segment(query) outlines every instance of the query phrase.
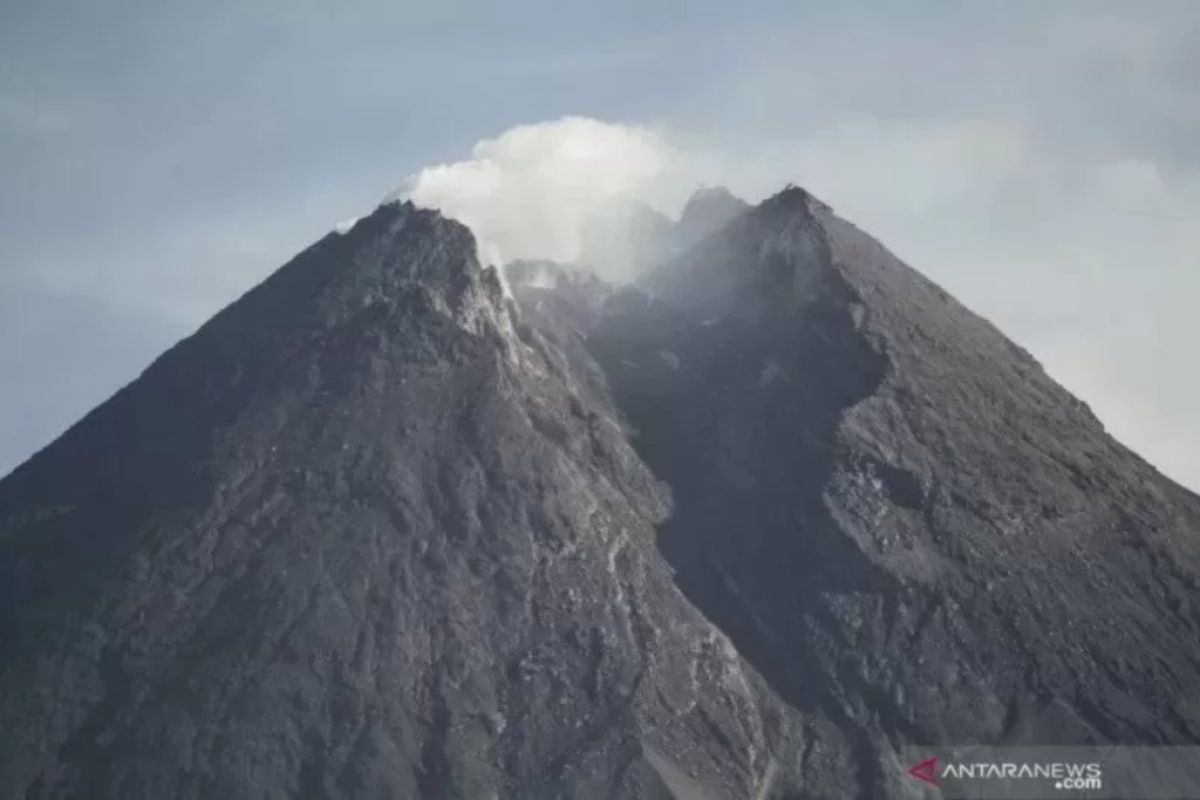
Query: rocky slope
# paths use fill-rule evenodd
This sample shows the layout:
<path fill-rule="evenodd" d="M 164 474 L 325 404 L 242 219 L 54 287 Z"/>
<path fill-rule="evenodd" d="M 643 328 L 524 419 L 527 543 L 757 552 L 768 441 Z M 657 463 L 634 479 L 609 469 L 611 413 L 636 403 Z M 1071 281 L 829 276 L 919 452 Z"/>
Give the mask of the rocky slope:
<path fill-rule="evenodd" d="M 0 795 L 15 797 L 666 797 L 703 785 L 709 796 L 748 796 L 800 768 L 785 762 L 807 742 L 815 760 L 838 757 L 744 665 L 727 639 L 682 599 L 655 547 L 655 525 L 667 515 L 668 495 L 626 443 L 597 375 L 579 371 L 533 331 L 518 335 L 494 274 L 479 269 L 467 229 L 427 211 L 390 204 L 344 236 L 328 236 L 159 360 L 143 376 L 0 484 L 0 617 L 6 649 L 0 685 Z"/>
<path fill-rule="evenodd" d="M 617 290 L 566 276 L 555 289 L 518 288 L 524 306 L 542 310 L 543 326 L 585 331 L 580 346 L 603 367 L 641 458 L 673 489 L 674 513 L 660 526 L 660 546 L 684 592 L 792 707 L 832 722 L 852 741 L 864 792 L 899 792 L 889 754 L 899 743 L 1194 743 L 1200 739 L 1200 501 L 1109 437 L 1087 407 L 1052 381 L 1027 353 L 804 191 L 792 187 L 645 278 L 641 290 Z"/>
<path fill-rule="evenodd" d="M 1195 742 L 1200 736 L 1200 647 L 1197 626 L 1200 502 L 1110 439 L 1090 413 L 998 332 L 797 188 L 752 209 L 715 214 L 688 249 L 628 289 L 544 265 L 511 272 L 515 298 L 505 298 L 495 272 L 479 269 L 469 231 L 433 212 L 388 203 L 344 235 L 330 234 L 157 361 L 145 374 L 0 483 L 0 792 L 2 797 L 780 798 L 891 795 L 906 791 L 896 751 L 909 742 L 1050 741 Z"/>

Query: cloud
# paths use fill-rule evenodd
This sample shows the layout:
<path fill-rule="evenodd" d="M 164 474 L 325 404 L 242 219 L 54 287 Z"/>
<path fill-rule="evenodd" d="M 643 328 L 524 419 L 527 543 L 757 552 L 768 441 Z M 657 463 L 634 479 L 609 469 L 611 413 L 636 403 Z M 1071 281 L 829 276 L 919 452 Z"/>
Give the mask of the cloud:
<path fill-rule="evenodd" d="M 471 227 L 479 244 L 481 261 L 499 265 L 514 259 L 574 260 L 580 252 L 582 228 L 588 219 L 616 204 L 661 196 L 665 190 L 661 183 L 673 172 L 678 158 L 660 134 L 643 127 L 607 123 L 584 117 L 567 117 L 557 120 L 513 127 L 494 138 L 480 141 L 473 147 L 470 159 L 421 169 L 397 193 L 422 206 L 435 208 Z"/>

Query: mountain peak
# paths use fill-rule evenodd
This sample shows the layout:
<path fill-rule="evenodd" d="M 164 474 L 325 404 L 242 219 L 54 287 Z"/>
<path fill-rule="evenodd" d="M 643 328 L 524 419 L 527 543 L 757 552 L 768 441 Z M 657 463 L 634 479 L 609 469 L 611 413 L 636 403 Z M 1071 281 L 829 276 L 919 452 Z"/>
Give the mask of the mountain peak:
<path fill-rule="evenodd" d="M 700 187 L 689 198 L 682 209 L 677 226 L 679 241 L 684 248 L 710 233 L 717 230 L 742 213 L 749 209 L 750 205 L 722 186 Z"/>
<path fill-rule="evenodd" d="M 394 301 L 403 296 L 422 292 L 428 301 L 464 324 L 475 326 L 484 318 L 496 318 L 502 314 L 502 287 L 496 268 L 480 266 L 475 237 L 467 226 L 433 209 L 419 207 L 410 201 L 391 200 L 382 204 L 343 233 L 331 234 L 316 245 L 330 247 L 325 259 L 325 269 L 343 273 L 326 284 L 329 291 L 340 285 L 350 294 L 357 294 L 361 303 Z"/>
<path fill-rule="evenodd" d="M 832 208 L 806 189 L 794 183 L 787 183 L 784 188 L 762 201 L 757 208 L 767 214 L 802 212 L 808 214 L 832 214 Z"/>
<path fill-rule="evenodd" d="M 702 185 L 693 192 L 685 204 L 684 215 L 686 215 L 688 209 L 708 205 L 746 205 L 746 203 L 731 192 L 727 187 L 719 185 L 713 186 L 706 186 Z"/>
<path fill-rule="evenodd" d="M 451 283 L 460 276 L 480 270 L 474 237 L 468 227 L 435 209 L 419 207 L 410 201 L 393 200 L 382 204 L 343 233 L 337 234 L 336 240 L 351 250 L 351 262 L 362 265 L 370 262 L 361 256 L 372 253 L 383 256 L 383 265 L 394 273 L 395 279 L 441 285 Z M 412 255 L 430 256 L 413 258 Z"/>

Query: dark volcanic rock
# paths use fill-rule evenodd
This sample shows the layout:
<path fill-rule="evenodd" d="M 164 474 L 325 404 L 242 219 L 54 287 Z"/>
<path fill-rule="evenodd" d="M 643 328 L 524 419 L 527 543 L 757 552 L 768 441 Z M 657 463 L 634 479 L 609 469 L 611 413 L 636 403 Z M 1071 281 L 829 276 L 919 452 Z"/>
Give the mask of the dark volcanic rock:
<path fill-rule="evenodd" d="M 616 401 L 636 431 L 631 440 L 647 464 L 674 492 L 674 513 L 661 527 L 660 544 L 681 588 L 790 706 L 836 724 L 850 742 L 862 791 L 872 796 L 900 791 L 892 750 L 906 743 L 1193 743 L 1200 739 L 1199 500 L 1111 439 L 1086 407 L 1049 379 L 1030 355 L 800 189 L 788 189 L 643 280 L 650 293 L 612 292 L 587 312 L 588 349 L 607 374 Z M 584 317 L 566 307 L 560 318 Z"/>
<path fill-rule="evenodd" d="M 797 188 L 754 208 L 703 223 L 711 233 L 634 288 L 614 289 L 578 271 L 534 263 L 510 269 L 516 304 L 504 297 L 495 272 L 479 269 L 469 231 L 433 212 L 386 204 L 343 236 L 330 234 L 157 361 L 143 375 L 0 484 L 0 797 L 780 798 L 896 795 L 899 748 L 912 743 L 1037 742 L 1185 743 L 1200 739 L 1200 650 L 1197 611 L 1200 502 L 1110 439 L 1090 413 L 1003 336 Z"/>
<path fill-rule="evenodd" d="M 391 204 L 361 222 L 347 235 L 322 240 L 160 359 L 145 374 L 0 484 L 0 617 L 6 650 L 0 682 L 0 792 L 4 797 L 665 797 L 707 787 L 695 796 L 744 797 L 779 779 L 799 781 L 799 752 L 815 764 L 842 757 L 836 729 L 804 724 L 740 659 L 728 640 L 681 598 L 655 545 L 654 525 L 667 515 L 668 495 L 628 446 L 597 376 L 580 371 L 547 339 L 513 323 L 494 273 L 479 270 L 468 230 L 431 212 Z"/>

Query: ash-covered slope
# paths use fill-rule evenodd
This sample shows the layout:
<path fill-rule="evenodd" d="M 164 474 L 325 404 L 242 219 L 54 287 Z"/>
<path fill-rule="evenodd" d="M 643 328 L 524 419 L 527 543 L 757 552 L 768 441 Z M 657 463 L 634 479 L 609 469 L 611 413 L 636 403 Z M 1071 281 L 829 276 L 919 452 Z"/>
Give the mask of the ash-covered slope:
<path fill-rule="evenodd" d="M 874 796 L 901 791 L 889 753 L 902 744 L 1089 743 L 1186 744 L 1200 739 L 1200 501 L 1109 437 L 1087 407 L 1054 383 L 1027 353 L 802 190 L 790 188 L 747 213 L 644 280 L 644 290 L 589 291 L 578 281 L 562 281 L 552 307 L 539 289 L 519 290 L 523 305 L 557 309 L 545 325 L 586 329 L 585 349 L 604 369 L 640 456 L 674 492 L 674 514 L 662 525 L 660 544 L 685 592 L 792 708 L 833 722 L 850 740 L 862 792 Z"/>
<path fill-rule="evenodd" d="M 905 790 L 898 750 L 909 743 L 1028 741 L 1186 742 L 1198 739 L 1197 500 L 1108 438 L 1092 416 L 999 333 L 795 188 L 749 211 L 711 217 L 721 227 L 648 277 L 641 288 L 616 289 L 545 263 L 514 270 L 515 308 L 492 272 L 480 269 L 466 228 L 406 204 L 386 204 L 342 236 L 330 234 L 171 351 L 0 486 L 0 797 L 788 798 L 897 795 Z"/>
<path fill-rule="evenodd" d="M 655 525 L 668 514 L 668 495 L 627 444 L 598 376 L 528 329 L 519 334 L 493 272 L 479 270 L 468 230 L 431 212 L 394 204 L 382 207 L 344 236 L 327 236 L 161 358 L 146 373 L 0 484 L 0 797 L 429 797 L 743 797 L 800 784 L 803 764 L 813 765 L 808 783 L 826 793 L 851 791 L 847 750 L 833 726 L 805 723 L 743 663 L 727 640 L 682 598 L 655 546 Z"/>

